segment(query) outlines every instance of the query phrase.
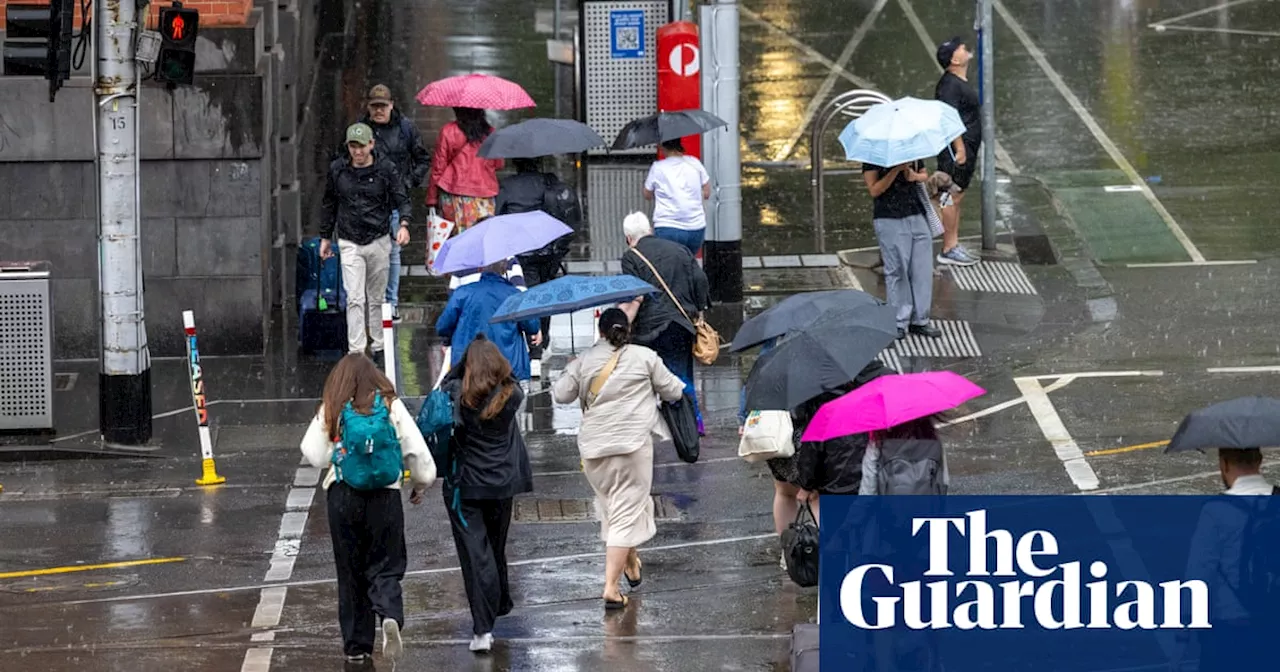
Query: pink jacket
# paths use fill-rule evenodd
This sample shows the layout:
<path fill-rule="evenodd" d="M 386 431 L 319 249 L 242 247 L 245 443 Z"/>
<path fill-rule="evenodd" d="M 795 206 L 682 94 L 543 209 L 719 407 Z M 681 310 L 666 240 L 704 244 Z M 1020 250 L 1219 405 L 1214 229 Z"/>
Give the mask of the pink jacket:
<path fill-rule="evenodd" d="M 438 136 L 431 165 L 426 202 L 428 206 L 437 206 L 439 190 L 460 196 L 483 197 L 495 197 L 499 190 L 496 171 L 501 169 L 505 163 L 500 159 L 485 159 L 478 156 L 480 143 L 468 143 L 464 134 L 456 122 L 450 122 L 442 128 Z"/>

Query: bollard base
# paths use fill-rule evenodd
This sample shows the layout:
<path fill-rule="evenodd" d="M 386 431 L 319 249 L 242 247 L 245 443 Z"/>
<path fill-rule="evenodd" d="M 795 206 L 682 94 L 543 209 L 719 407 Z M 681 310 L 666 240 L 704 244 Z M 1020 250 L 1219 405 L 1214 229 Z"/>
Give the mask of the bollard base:
<path fill-rule="evenodd" d="M 709 281 L 711 298 L 715 303 L 738 303 L 743 301 L 743 289 L 742 248 L 741 241 L 717 241 L 709 240 L 704 243 L 705 262 L 704 268 Z"/>
<path fill-rule="evenodd" d="M 225 478 L 218 475 L 216 471 L 215 461 L 211 458 L 202 460 L 202 477 L 196 481 L 196 485 L 206 486 L 217 485 L 225 483 Z"/>

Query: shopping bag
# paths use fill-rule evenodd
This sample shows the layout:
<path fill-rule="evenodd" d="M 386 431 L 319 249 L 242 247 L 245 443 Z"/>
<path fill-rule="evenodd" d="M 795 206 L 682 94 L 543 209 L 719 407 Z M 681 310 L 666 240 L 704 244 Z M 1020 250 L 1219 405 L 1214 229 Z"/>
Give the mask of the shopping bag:
<path fill-rule="evenodd" d="M 435 277 L 441 274 L 435 271 L 435 263 L 441 247 L 445 241 L 449 239 L 455 227 L 454 223 L 439 216 L 433 207 L 428 212 L 427 223 L 428 236 L 427 261 L 427 272 Z"/>

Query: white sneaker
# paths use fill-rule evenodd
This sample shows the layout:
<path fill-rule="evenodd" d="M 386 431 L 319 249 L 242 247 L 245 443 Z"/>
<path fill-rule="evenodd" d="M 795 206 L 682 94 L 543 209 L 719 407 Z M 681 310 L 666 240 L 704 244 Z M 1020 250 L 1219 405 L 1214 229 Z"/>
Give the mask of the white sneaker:
<path fill-rule="evenodd" d="M 542 359 L 532 359 L 530 363 L 531 378 L 541 378 Z"/>
<path fill-rule="evenodd" d="M 382 623 L 383 633 L 383 656 L 389 660 L 396 661 L 400 658 L 403 652 L 403 646 L 399 624 L 393 619 L 384 619 Z"/>
<path fill-rule="evenodd" d="M 493 639 L 492 633 L 486 633 L 481 635 L 475 635 L 472 640 L 469 647 L 472 652 L 488 652 L 491 650 Z"/>
<path fill-rule="evenodd" d="M 785 553 L 780 555 L 780 561 L 779 563 L 780 567 L 784 572 L 787 571 L 787 564 L 786 557 Z"/>

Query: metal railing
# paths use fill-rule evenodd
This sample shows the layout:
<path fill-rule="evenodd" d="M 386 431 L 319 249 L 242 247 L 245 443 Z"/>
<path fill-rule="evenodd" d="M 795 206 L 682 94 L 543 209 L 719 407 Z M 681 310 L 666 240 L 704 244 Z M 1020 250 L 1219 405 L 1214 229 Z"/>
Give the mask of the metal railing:
<path fill-rule="evenodd" d="M 814 121 L 811 133 L 811 179 L 816 245 L 818 253 L 825 253 L 825 217 L 824 202 L 825 196 L 823 154 L 823 137 L 832 120 L 839 116 L 845 117 L 850 120 L 858 118 L 874 105 L 891 102 L 890 98 L 883 94 L 872 90 L 852 90 L 836 96 L 825 106 Z"/>

